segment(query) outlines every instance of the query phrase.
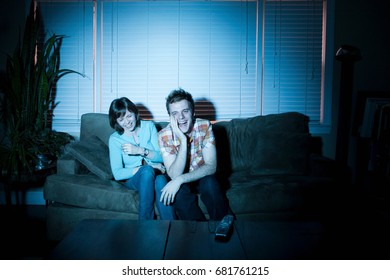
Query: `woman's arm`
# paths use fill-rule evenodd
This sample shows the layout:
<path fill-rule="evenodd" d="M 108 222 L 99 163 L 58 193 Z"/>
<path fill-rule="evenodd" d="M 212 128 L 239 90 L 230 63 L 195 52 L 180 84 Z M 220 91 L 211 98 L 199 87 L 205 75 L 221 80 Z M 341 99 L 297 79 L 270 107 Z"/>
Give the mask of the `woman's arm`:
<path fill-rule="evenodd" d="M 163 161 L 160 150 L 158 144 L 158 133 L 154 123 L 151 121 L 144 121 L 143 123 L 144 127 L 141 126 L 141 131 L 143 140 L 141 144 L 142 151 L 141 155 L 143 155 L 144 149 L 145 149 L 149 150 L 147 151 L 148 155 L 144 157 L 147 160 L 154 163 L 162 163 Z"/>
<path fill-rule="evenodd" d="M 125 168 L 124 165 L 124 161 L 123 156 L 128 156 L 123 153 L 122 147 L 122 143 L 119 138 L 115 137 L 112 135 L 109 139 L 109 152 L 110 164 L 113 175 L 115 180 L 125 180 L 131 178 L 135 172 L 136 171 L 134 167 L 130 168 Z"/>

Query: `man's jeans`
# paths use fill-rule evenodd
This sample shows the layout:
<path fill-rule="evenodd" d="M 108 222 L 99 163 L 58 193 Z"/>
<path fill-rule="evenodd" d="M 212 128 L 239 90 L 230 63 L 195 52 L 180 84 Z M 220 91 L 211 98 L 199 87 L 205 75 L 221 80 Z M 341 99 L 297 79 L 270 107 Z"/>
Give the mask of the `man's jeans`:
<path fill-rule="evenodd" d="M 161 201 L 160 203 L 161 193 L 162 189 L 164 188 L 168 181 L 168 177 L 167 176 L 163 174 L 164 175 L 158 175 L 156 178 L 155 184 L 156 196 L 156 204 L 160 217 L 161 220 L 174 220 L 176 219 L 176 215 L 173 207 L 169 205 L 169 206 L 164 205 Z"/>
<path fill-rule="evenodd" d="M 206 218 L 199 206 L 197 193 L 199 193 L 202 200 L 206 207 L 211 220 L 221 220 L 224 216 L 228 214 L 229 208 L 227 199 L 224 193 L 220 187 L 220 185 L 215 175 L 208 175 L 195 182 L 188 184 L 183 184 L 180 188 L 176 195 L 175 200 L 173 205 L 180 220 L 191 220 L 204 221 Z"/>

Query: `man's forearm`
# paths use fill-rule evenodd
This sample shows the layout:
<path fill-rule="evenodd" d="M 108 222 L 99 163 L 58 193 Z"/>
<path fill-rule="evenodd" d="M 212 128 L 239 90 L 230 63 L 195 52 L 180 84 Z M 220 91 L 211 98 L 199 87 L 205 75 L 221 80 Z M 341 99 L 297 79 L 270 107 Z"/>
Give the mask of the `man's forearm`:
<path fill-rule="evenodd" d="M 179 181 L 180 180 L 182 184 L 185 183 L 189 183 L 200 179 L 204 177 L 215 173 L 216 171 L 216 167 L 214 166 L 206 164 L 191 172 L 185 173 L 178 176 Z"/>
<path fill-rule="evenodd" d="M 174 161 L 169 168 L 169 169 L 167 172 L 170 178 L 173 179 L 182 174 L 183 174 L 186 165 L 187 155 L 186 157 L 187 151 L 187 145 L 185 144 L 186 145 L 181 145 L 180 144 L 178 153 Z"/>

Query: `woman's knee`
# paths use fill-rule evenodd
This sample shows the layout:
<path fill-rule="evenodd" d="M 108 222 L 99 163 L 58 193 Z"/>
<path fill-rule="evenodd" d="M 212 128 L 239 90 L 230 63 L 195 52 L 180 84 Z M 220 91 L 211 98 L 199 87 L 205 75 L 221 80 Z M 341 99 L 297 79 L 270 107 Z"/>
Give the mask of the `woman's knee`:
<path fill-rule="evenodd" d="M 164 188 L 168 181 L 167 177 L 164 175 L 157 175 L 155 179 L 155 187 L 156 191 L 160 191 Z"/>
<path fill-rule="evenodd" d="M 141 177 L 144 178 L 153 178 L 154 180 L 155 176 L 155 173 L 154 168 L 149 165 L 144 165 L 146 166 L 142 166 L 138 172 L 140 172 Z"/>

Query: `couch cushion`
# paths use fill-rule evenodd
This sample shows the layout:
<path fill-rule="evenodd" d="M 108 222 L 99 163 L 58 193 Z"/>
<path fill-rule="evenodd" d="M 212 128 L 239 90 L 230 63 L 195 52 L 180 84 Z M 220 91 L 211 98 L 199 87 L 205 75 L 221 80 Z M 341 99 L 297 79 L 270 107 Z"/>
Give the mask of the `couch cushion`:
<path fill-rule="evenodd" d="M 109 150 L 107 146 L 96 136 L 94 135 L 86 139 L 80 141 L 76 141 L 69 144 L 65 147 L 65 151 L 71 155 L 85 166 L 90 171 L 99 177 L 104 180 L 109 180 L 113 178 L 109 160 Z"/>
<path fill-rule="evenodd" d="M 137 192 L 129 189 L 114 180 L 102 180 L 93 174 L 71 175 L 71 176 L 64 174 L 55 174 L 47 177 L 44 188 L 44 196 L 45 200 L 58 202 L 67 205 L 87 208 L 92 209 L 98 209 L 121 212 L 126 212 L 138 214 L 138 207 L 139 201 Z"/>
<path fill-rule="evenodd" d="M 108 142 L 110 135 L 116 130 L 110 127 L 108 114 L 102 113 L 86 113 L 81 116 L 80 139 L 83 140 L 88 138 L 93 135 L 97 136 L 104 143 L 108 146 Z"/>
<path fill-rule="evenodd" d="M 234 119 L 230 121 L 223 122 L 219 122 L 213 125 L 213 130 L 216 138 L 217 158 L 218 169 L 223 173 L 229 174 L 233 172 L 249 169 L 253 161 L 253 150 L 256 143 L 252 140 L 257 137 L 259 132 L 254 128 L 258 119 L 252 118 L 247 119 Z"/>
<path fill-rule="evenodd" d="M 309 155 L 310 147 L 310 140 L 311 136 L 309 133 L 271 132 L 264 133 L 254 141 L 256 143 L 253 152 L 253 162 L 250 170 L 252 174 L 262 175 L 283 174 L 293 174 L 302 175 L 308 172 Z"/>
<path fill-rule="evenodd" d="M 157 131 L 159 131 L 164 128 L 169 124 L 169 122 L 163 121 L 156 122 L 156 120 L 154 123 L 156 127 Z"/>
<path fill-rule="evenodd" d="M 265 115 L 248 118 L 239 118 L 224 122 L 218 122 L 212 126 L 213 128 L 217 143 L 218 168 L 221 173 L 232 174 L 230 173 L 251 169 L 254 162 L 258 160 L 259 156 L 259 152 L 262 152 L 262 146 L 266 143 L 272 145 L 269 147 L 275 146 L 276 142 L 273 143 L 264 138 L 269 137 L 270 133 L 276 133 L 280 135 L 297 134 L 308 134 L 309 130 L 308 123 L 309 119 L 306 115 L 296 112 L 285 112 L 287 113 Z M 283 145 L 288 142 L 281 139 L 278 144 Z"/>
<path fill-rule="evenodd" d="M 329 207 L 329 195 L 336 192 L 329 189 L 333 182 L 331 178 L 312 177 L 297 175 L 275 175 L 259 176 L 253 175 L 248 172 L 241 172 L 229 178 L 230 188 L 227 192 L 230 206 L 233 212 L 238 215 L 252 213 L 272 213 L 294 211 L 320 211 Z"/>

